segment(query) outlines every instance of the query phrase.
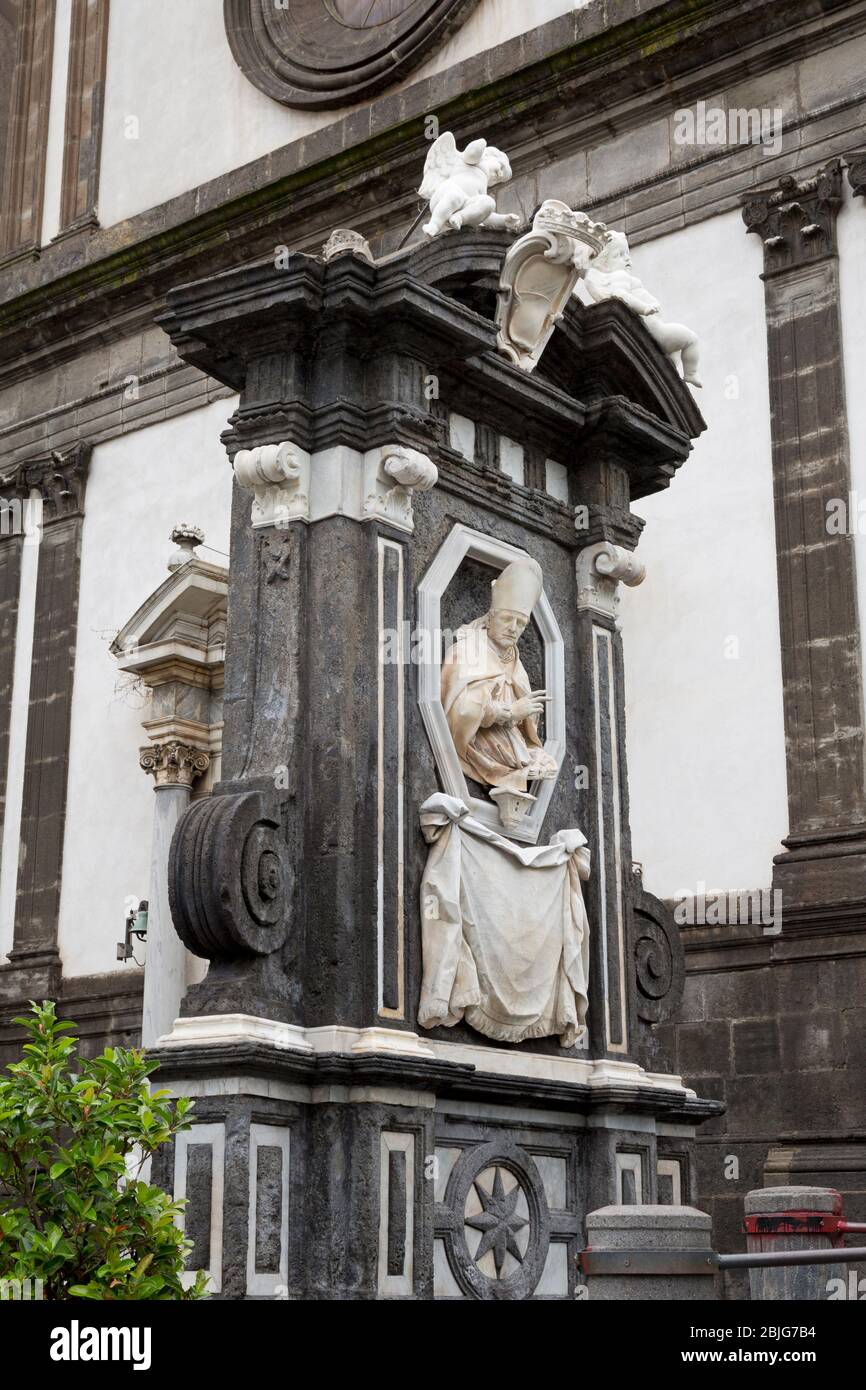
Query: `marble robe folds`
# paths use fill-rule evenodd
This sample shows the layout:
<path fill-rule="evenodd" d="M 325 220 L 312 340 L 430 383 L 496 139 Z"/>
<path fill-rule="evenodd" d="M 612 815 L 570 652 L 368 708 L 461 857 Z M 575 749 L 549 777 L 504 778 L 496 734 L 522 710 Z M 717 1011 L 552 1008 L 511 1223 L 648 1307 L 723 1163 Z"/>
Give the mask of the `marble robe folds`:
<path fill-rule="evenodd" d="M 460 799 L 437 793 L 420 807 L 422 831 L 431 847 L 422 881 L 421 898 L 424 972 L 418 1022 L 424 1027 L 451 1026 L 462 1019 L 488 1037 L 511 1042 L 558 1034 L 562 1047 L 571 1047 L 585 1034 L 590 934 L 579 880 L 589 878 L 589 854 L 584 836 L 577 830 L 560 831 L 547 846 L 520 846 L 473 820 Z"/>

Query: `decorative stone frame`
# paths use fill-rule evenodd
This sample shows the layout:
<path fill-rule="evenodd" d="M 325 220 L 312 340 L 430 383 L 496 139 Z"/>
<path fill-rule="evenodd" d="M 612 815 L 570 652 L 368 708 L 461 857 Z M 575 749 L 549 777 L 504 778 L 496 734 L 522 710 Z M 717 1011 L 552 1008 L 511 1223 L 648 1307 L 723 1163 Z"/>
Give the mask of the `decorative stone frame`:
<path fill-rule="evenodd" d="M 249 81 L 269 96 L 290 107 L 326 109 L 357 103 L 400 81 L 441 47 L 457 30 L 479 0 L 405 0 L 403 11 L 390 20 L 376 21 L 369 27 L 354 24 L 339 13 L 339 0 L 284 0 L 276 6 L 272 0 L 224 0 L 224 24 L 233 57 Z"/>
<path fill-rule="evenodd" d="M 527 551 L 461 524 L 455 524 L 418 586 L 418 622 L 421 635 L 418 694 L 419 706 L 445 793 L 462 799 L 475 819 L 498 834 L 532 844 L 537 843 L 558 777 L 534 781 L 529 790 L 538 798 L 518 828 L 507 831 L 502 825 L 497 807 L 490 801 L 471 797 L 440 699 L 442 654 L 440 650 L 441 599 L 465 559 L 477 560 L 501 570 L 514 560 L 525 558 Z M 563 638 L 548 597 L 543 589 L 533 614 L 544 646 L 545 687 L 552 696 L 546 717 L 545 751 L 555 759 L 560 770 L 565 753 L 565 695 Z"/>

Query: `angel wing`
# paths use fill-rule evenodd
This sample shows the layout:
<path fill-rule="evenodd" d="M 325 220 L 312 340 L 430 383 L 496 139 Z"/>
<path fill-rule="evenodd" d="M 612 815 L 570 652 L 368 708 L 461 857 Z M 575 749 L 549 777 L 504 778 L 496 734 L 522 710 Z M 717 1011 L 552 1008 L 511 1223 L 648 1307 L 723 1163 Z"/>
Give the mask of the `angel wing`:
<path fill-rule="evenodd" d="M 421 187 L 418 191 L 420 197 L 429 200 L 441 185 L 452 173 L 460 158 L 453 132 L 443 132 L 430 147 L 425 163 Z"/>

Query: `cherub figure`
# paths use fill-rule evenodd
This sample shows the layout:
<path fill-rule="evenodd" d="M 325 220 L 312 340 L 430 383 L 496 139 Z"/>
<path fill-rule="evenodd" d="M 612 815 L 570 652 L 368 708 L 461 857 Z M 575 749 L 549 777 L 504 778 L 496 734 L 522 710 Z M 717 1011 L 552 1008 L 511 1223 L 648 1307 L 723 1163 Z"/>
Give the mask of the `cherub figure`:
<path fill-rule="evenodd" d="M 513 214 L 498 215 L 494 198 L 489 193 L 489 188 L 511 180 L 512 172 L 508 156 L 482 139 L 473 140 L 462 152 L 458 151 L 453 133 L 445 131 L 432 145 L 427 156 L 419 195 L 430 203 L 430 219 L 421 230 L 432 239 L 448 228 L 458 229 L 463 226 L 501 228 L 516 230 L 521 219 Z"/>
<path fill-rule="evenodd" d="M 588 294 L 597 302 L 612 298 L 618 298 L 641 316 L 648 330 L 667 356 L 675 359 L 678 354 L 681 358 L 684 380 L 697 388 L 703 386 L 698 375 L 699 348 L 697 335 L 685 325 L 663 321 L 660 316 L 661 305 L 645 288 L 639 278 L 630 273 L 631 259 L 627 238 L 623 232 L 611 231 L 602 249 L 591 263 L 584 280 Z"/>

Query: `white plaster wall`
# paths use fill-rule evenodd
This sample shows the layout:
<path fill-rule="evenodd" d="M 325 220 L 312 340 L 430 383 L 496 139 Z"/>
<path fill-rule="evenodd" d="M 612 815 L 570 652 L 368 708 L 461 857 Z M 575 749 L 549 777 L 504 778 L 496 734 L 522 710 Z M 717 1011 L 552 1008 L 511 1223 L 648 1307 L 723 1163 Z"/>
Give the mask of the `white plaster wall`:
<path fill-rule="evenodd" d="M 342 117 L 350 108 L 321 112 L 294 111 L 262 93 L 245 78 L 234 61 L 225 35 L 222 0 L 111 0 L 99 206 L 100 223 L 109 226 L 268 153 Z M 455 36 L 426 63 L 406 77 L 404 87 L 583 5 L 589 0 L 483 0 Z M 137 122 L 137 138 L 129 137 Z"/>
<path fill-rule="evenodd" d="M 849 431 L 852 499 L 847 503 L 849 524 L 855 532 L 855 556 L 861 640 L 866 651 L 866 514 L 866 375 L 866 199 L 851 197 L 850 188 L 846 187 L 846 199 L 837 222 L 843 352 Z"/>
<path fill-rule="evenodd" d="M 46 162 L 41 240 L 45 245 L 58 234 L 60 219 L 60 198 L 65 130 L 65 115 L 72 0 L 56 0 L 55 24 Z"/>
<path fill-rule="evenodd" d="M 108 647 L 118 630 L 167 575 L 171 528 L 182 520 L 203 527 L 207 545 L 228 552 L 231 471 L 219 437 L 235 401 L 222 399 L 207 407 L 99 445 L 93 453 L 87 491 L 83 539 L 78 639 L 73 693 L 67 811 L 59 927 L 59 942 L 66 975 L 80 975 L 117 970 L 115 943 L 122 938 L 126 896 L 148 897 L 153 804 L 152 780 L 138 767 L 138 749 L 146 741 L 142 730 L 143 700 L 117 669 Z"/>
<path fill-rule="evenodd" d="M 737 211 L 636 248 L 633 256 L 635 271 L 662 302 L 665 317 L 689 323 L 701 336 L 703 389 L 695 394 L 709 428 L 667 491 L 635 505 L 647 523 L 638 551 L 648 570 L 643 586 L 621 590 L 627 702 L 627 744 L 634 858 L 643 864 L 645 887 L 662 897 L 695 890 L 702 880 L 709 888 L 756 888 L 770 885 L 772 858 L 788 828 L 773 508 L 761 245 L 746 233 Z"/>

